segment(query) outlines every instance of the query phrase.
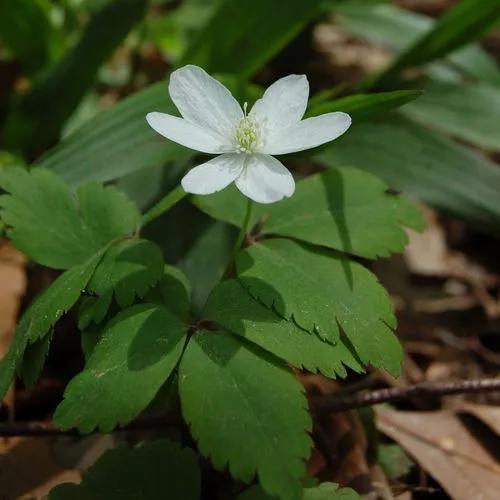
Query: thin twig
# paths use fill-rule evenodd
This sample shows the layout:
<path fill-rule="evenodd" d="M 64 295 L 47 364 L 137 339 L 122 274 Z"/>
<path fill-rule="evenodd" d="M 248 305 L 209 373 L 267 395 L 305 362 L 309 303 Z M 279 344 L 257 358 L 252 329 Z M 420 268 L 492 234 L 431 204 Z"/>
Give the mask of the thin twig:
<path fill-rule="evenodd" d="M 492 379 L 474 379 L 451 382 L 434 383 L 426 382 L 404 387 L 388 388 L 370 391 L 364 391 L 353 394 L 319 396 L 311 398 L 311 408 L 318 415 L 382 403 L 419 397 L 435 397 L 456 394 L 500 391 L 500 378 Z M 65 431 L 60 429 L 50 422 L 42 421 L 29 421 L 25 422 L 8 422 L 0 423 L 0 437 L 25 436 L 43 436 L 80 435 L 76 430 Z M 141 417 L 124 427 L 115 429 L 115 432 L 131 430 L 147 430 L 181 426 L 183 423 L 181 415 L 174 413 L 160 415 Z"/>
<path fill-rule="evenodd" d="M 4 422 L 0 423 L 0 437 L 29 436 L 35 437 L 48 436 L 80 436 L 77 430 L 63 430 L 57 427 L 53 423 L 46 421 L 26 421 L 24 422 Z M 114 432 L 118 432 L 132 430 L 147 430 L 181 426 L 183 422 L 180 415 L 172 413 L 145 417 L 141 417 L 121 428 L 116 428 Z"/>
<path fill-rule="evenodd" d="M 364 391 L 353 394 L 320 396 L 311 399 L 311 407 L 318 414 L 334 412 L 340 411 L 383 403 L 420 397 L 434 397 L 465 393 L 472 393 L 500 391 L 500 378 L 494 378 L 492 379 L 473 379 L 449 382 L 424 382 L 404 387 L 396 387 L 386 388 L 370 391 Z"/>

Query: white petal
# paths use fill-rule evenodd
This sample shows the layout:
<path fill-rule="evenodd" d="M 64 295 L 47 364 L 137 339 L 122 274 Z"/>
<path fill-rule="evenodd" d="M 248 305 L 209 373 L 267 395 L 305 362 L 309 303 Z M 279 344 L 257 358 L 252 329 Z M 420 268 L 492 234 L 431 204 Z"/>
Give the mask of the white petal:
<path fill-rule="evenodd" d="M 295 183 L 292 175 L 287 168 L 282 165 L 279 161 L 271 156 L 260 154 L 247 155 L 247 160 L 242 173 L 236 180 L 236 184 L 239 190 L 245 195 L 255 201 L 261 203 L 272 203 L 280 200 L 283 198 L 292 196 L 295 189 Z"/>
<path fill-rule="evenodd" d="M 243 169 L 245 160 L 245 155 L 241 154 L 226 154 L 215 157 L 211 160 L 192 169 L 185 175 L 181 182 L 183 189 L 189 193 L 204 195 L 214 193 L 223 189 L 236 179 L 241 173 Z"/>
<path fill-rule="evenodd" d="M 146 119 L 149 125 L 157 132 L 163 136 L 177 143 L 192 149 L 206 153 L 217 154 L 227 151 L 222 144 L 219 138 L 207 132 L 198 126 L 188 122 L 184 119 L 163 113 L 155 112 L 146 114 Z"/>
<path fill-rule="evenodd" d="M 310 149 L 333 140 L 343 134 L 350 126 L 352 120 L 348 114 L 340 112 L 335 112 L 309 118 L 276 133 L 266 136 L 266 142 L 260 151 L 269 154 L 285 154 Z"/>
<path fill-rule="evenodd" d="M 235 128 L 243 114 L 241 107 L 226 87 L 206 73 L 203 69 L 192 65 L 187 65 L 175 71 L 171 74 L 169 85 L 169 93 L 174 103 L 183 117 L 189 122 L 194 123 L 218 136 L 225 142 L 234 141 Z"/>
<path fill-rule="evenodd" d="M 309 84 L 305 75 L 290 75 L 280 79 L 271 85 L 265 92 L 262 98 L 257 101 L 251 110 L 250 115 L 256 116 L 260 119 L 266 119 L 268 128 L 273 129 L 285 127 L 300 121 L 304 114 L 307 106 L 309 91 Z"/>

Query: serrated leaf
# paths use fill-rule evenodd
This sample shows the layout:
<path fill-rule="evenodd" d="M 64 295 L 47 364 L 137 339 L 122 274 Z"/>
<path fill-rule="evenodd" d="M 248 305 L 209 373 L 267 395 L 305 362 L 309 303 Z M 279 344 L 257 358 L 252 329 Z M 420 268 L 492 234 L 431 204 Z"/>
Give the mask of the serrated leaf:
<path fill-rule="evenodd" d="M 252 222 L 263 221 L 261 233 L 288 236 L 368 258 L 373 258 L 401 251 L 409 240 L 402 226 L 422 229 L 423 219 L 418 210 L 404 197 L 390 193 L 387 186 L 380 179 L 354 168 L 339 168 L 311 176 L 297 183 L 296 191 L 292 197 L 271 205 L 255 205 Z M 213 195 L 207 196 L 196 196 L 192 199 L 197 207 L 212 216 L 235 225 L 243 224 L 246 203 L 245 199 L 233 186 Z"/>
<path fill-rule="evenodd" d="M 500 205 L 497 200 L 500 189 L 500 172 L 495 164 L 476 152 L 404 118 L 395 115 L 359 124 L 313 158 L 324 166 L 333 167 L 340 165 L 355 165 L 379 176 L 392 187 L 403 190 L 436 208 L 462 218 L 474 225 L 497 233 L 500 220 Z"/>
<path fill-rule="evenodd" d="M 224 0 L 205 27 L 200 31 L 179 64 L 194 64 L 204 67 L 208 72 L 236 73 L 242 76 L 250 76 L 284 47 L 311 21 L 321 13 L 322 0 L 289 0 L 285 2 L 275 2 L 272 7 L 272 16 L 268 0 Z M 231 18 L 231 23 L 226 22 Z"/>
<path fill-rule="evenodd" d="M 261 486 L 268 492 L 284 500 L 298 500 L 302 496 L 300 480 L 305 474 L 304 462 L 310 451 L 311 441 L 307 433 L 311 430 L 311 423 L 302 387 L 289 370 L 263 351 L 255 349 L 242 343 L 237 337 L 219 331 L 215 332 L 198 332 L 189 343 L 180 365 L 179 387 L 183 414 L 188 423 L 202 453 L 210 458 L 216 468 L 221 469 L 227 465 L 232 476 L 248 483 L 257 472 Z"/>
<path fill-rule="evenodd" d="M 3 397 L 9 386 L 27 346 L 43 339 L 64 313 L 71 309 L 80 297 L 81 290 L 85 288 L 102 256 L 101 252 L 82 265 L 74 267 L 59 276 L 53 284 L 38 297 L 24 314 L 19 323 L 14 334 L 14 339 L 8 352 L 0 362 L 0 397 Z M 33 377 L 28 376 L 28 381 Z"/>
<path fill-rule="evenodd" d="M 176 266 L 164 265 L 163 274 L 159 282 L 147 295 L 144 300 L 148 302 L 158 303 L 163 305 L 182 320 L 186 321 L 190 318 L 191 304 L 191 293 L 190 284 L 186 276 Z"/>
<path fill-rule="evenodd" d="M 149 241 L 142 239 L 130 239 L 118 242 L 111 246 L 97 267 L 87 287 L 89 292 L 97 296 L 84 297 L 80 311 L 79 328 L 85 329 L 93 322 L 98 323 L 104 320 L 114 297 L 119 307 L 123 309 L 131 305 L 136 298 L 143 298 L 147 293 L 162 277 L 164 266 L 161 249 Z"/>
<path fill-rule="evenodd" d="M 325 482 L 313 487 L 304 488 L 303 493 L 302 500 L 360 500 L 360 496 L 356 492 L 350 488 L 339 488 L 338 484 L 327 482 Z M 265 492 L 260 486 L 256 485 L 246 490 L 238 496 L 236 500 L 273 500 L 274 497 L 272 497 Z"/>
<path fill-rule="evenodd" d="M 88 470 L 81 484 L 67 484 L 59 485 L 50 492 L 48 500 L 156 500 L 166 496 L 174 500 L 198 500 L 200 493 L 200 476 L 196 454 L 188 448 L 182 448 L 176 443 L 166 440 L 159 440 L 151 442 L 143 443 L 133 448 L 123 443 L 108 451 Z"/>
<path fill-rule="evenodd" d="M 384 92 L 369 94 L 356 94 L 329 101 L 324 101 L 313 106 L 307 111 L 307 116 L 315 116 L 330 112 L 341 111 L 349 114 L 355 124 L 378 115 L 400 107 L 420 97 L 423 93 L 419 90 L 398 90 L 400 91 Z"/>
<path fill-rule="evenodd" d="M 249 294 L 237 280 L 229 280 L 222 283 L 214 289 L 207 302 L 204 312 L 204 316 L 231 332 L 241 336 L 285 361 L 298 369 L 305 369 L 313 373 L 319 371 L 326 376 L 333 378 L 337 376 L 343 377 L 347 376 L 346 366 L 356 372 L 363 372 L 365 367 L 354 353 L 351 344 L 341 334 L 339 342 L 335 345 L 322 341 L 317 335 L 307 332 L 300 328 L 292 321 L 287 321 L 280 317 L 272 310 L 253 298 Z"/>
<path fill-rule="evenodd" d="M 59 269 L 64 269 L 83 263 L 112 240 L 135 232 L 139 224 L 139 214 L 136 207 L 121 193 L 112 187 L 106 187 L 93 183 L 82 186 L 74 196 L 60 177 L 44 169 L 38 168 L 29 172 L 20 168 L 9 167 L 0 170 L 0 187 L 10 194 L 0 196 L 1 217 L 8 227 L 8 234 L 14 245 L 40 264 Z"/>
<path fill-rule="evenodd" d="M 298 325 L 310 332 L 316 331 L 323 338 L 332 343 L 338 342 L 342 330 L 363 363 L 383 368 L 394 374 L 399 374 L 403 351 L 393 332 L 397 322 L 387 292 L 378 282 L 375 276 L 362 266 L 328 250 L 315 248 L 284 239 L 270 239 L 251 246 L 239 253 L 236 260 L 238 276 L 250 294 L 285 318 L 294 320 Z"/>
<path fill-rule="evenodd" d="M 86 364 L 85 369 L 70 382 L 65 390 L 63 402 L 58 406 L 54 415 L 54 422 L 64 430 L 75 426 L 83 433 L 89 433 L 97 427 L 103 432 L 110 432 L 115 426 L 126 424 L 138 415 L 152 400 L 164 382 L 175 367 L 181 355 L 184 342 L 185 330 L 183 323 L 165 308 L 154 304 L 141 304 L 130 307 L 118 314 L 106 327 Z"/>

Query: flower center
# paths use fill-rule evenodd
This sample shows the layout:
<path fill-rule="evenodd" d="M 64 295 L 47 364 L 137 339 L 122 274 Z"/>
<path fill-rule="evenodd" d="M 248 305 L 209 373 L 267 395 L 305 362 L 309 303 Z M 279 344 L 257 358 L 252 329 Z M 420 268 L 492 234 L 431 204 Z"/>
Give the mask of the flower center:
<path fill-rule="evenodd" d="M 236 138 L 238 151 L 244 153 L 252 153 L 259 145 L 261 141 L 262 130 L 258 121 L 253 117 L 247 115 L 246 111 L 247 107 L 247 103 L 245 103 L 244 108 L 245 116 L 240 120 L 236 129 Z"/>

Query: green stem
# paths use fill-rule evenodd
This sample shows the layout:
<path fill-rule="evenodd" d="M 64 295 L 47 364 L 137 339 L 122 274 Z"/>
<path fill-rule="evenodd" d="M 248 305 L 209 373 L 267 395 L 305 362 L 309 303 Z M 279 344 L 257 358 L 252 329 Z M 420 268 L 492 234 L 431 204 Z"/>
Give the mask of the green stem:
<path fill-rule="evenodd" d="M 226 275 L 230 272 L 235 260 L 237 254 L 241 248 L 248 230 L 249 223 L 250 223 L 253 205 L 253 201 L 248 197 L 245 217 L 239 233 L 232 250 L 229 258 L 227 270 Z"/>
<path fill-rule="evenodd" d="M 163 198 L 142 216 L 141 226 L 145 226 L 147 224 L 160 216 L 167 211 L 186 196 L 187 194 L 184 190 L 181 185 L 179 185 L 171 191 Z"/>

